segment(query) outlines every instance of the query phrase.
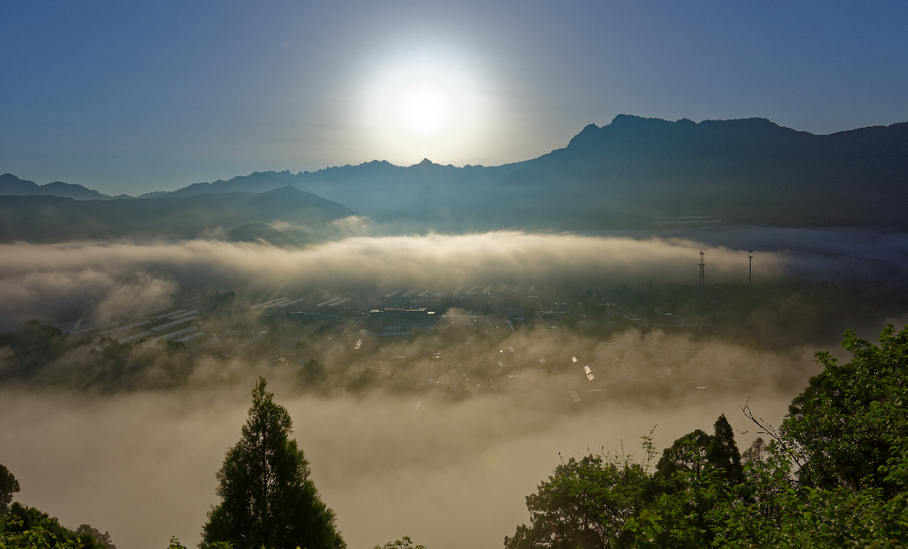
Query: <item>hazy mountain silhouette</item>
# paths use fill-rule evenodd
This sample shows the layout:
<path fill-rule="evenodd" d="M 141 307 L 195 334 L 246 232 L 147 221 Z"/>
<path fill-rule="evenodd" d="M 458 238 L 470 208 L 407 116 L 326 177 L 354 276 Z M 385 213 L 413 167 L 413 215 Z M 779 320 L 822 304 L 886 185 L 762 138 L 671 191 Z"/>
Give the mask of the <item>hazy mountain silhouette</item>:
<path fill-rule="evenodd" d="M 861 226 L 908 227 L 908 123 L 862 129 L 821 136 L 781 127 L 765 119 L 692 122 L 686 119 L 675 122 L 622 115 L 605 127 L 588 126 L 565 147 L 523 164 L 521 168 L 491 188 L 485 195 L 485 203 L 496 205 L 478 212 L 490 215 L 496 211 L 506 225 L 563 228 L 653 227 L 655 222 L 674 221 L 679 216 L 709 215 L 726 223 L 777 226 Z"/>
<path fill-rule="evenodd" d="M 147 193 L 141 201 L 115 201 L 110 211 L 95 205 L 78 207 L 52 204 L 79 227 L 80 234 L 134 233 L 153 226 L 155 234 L 167 234 L 167 223 L 174 223 L 173 234 L 189 234 L 201 227 L 226 227 L 273 221 L 287 215 L 281 204 L 264 205 L 251 216 L 252 203 L 228 207 L 224 199 L 214 197 L 234 193 L 267 193 L 291 185 L 302 197 L 310 192 L 334 203 L 326 208 L 340 218 L 340 203 L 374 220 L 405 230 L 461 231 L 517 228 L 564 230 L 618 228 L 658 228 L 691 216 L 709 216 L 724 223 L 785 227 L 870 226 L 908 228 L 908 122 L 823 135 L 796 131 L 759 118 L 695 123 L 686 119 L 675 122 L 620 115 L 605 127 L 587 126 L 564 147 L 529 161 L 495 167 L 438 165 L 428 160 L 404 168 L 382 161 L 328 168 L 312 172 L 260 172 L 212 183 L 198 183 L 170 193 Z M 8 174 L 0 177 L 0 193 L 19 194 L 84 191 L 98 198 L 111 198 L 81 186 L 58 183 L 40 186 Z M 174 212 L 155 221 L 141 212 L 161 210 L 158 200 L 192 199 L 201 213 L 197 221 L 182 219 Z M 49 238 L 62 224 L 48 218 L 50 229 L 34 229 Z M 113 210 L 125 212 L 115 223 Z M 1 235 L 17 234 L 13 228 L 6 228 Z M 152 202 L 146 206 L 126 205 L 133 202 Z"/>
<path fill-rule="evenodd" d="M 32 195 L 55 196 L 83 200 L 111 199 L 112 197 L 87 188 L 81 185 L 58 182 L 54 182 L 43 185 L 39 185 L 31 181 L 20 179 L 14 175 L 8 173 L 0 175 L 0 195 Z"/>
<path fill-rule="evenodd" d="M 310 191 L 292 179 L 283 177 L 272 173 L 255 172 L 247 176 L 238 176 L 226 181 L 220 180 L 210 183 L 196 183 L 175 191 L 166 194 L 173 197 L 183 197 L 217 193 L 243 192 L 258 193 L 270 191 L 290 185 L 304 191 Z M 153 195 L 156 193 L 148 193 Z"/>
<path fill-rule="evenodd" d="M 405 168 L 378 161 L 297 174 L 275 173 L 300 182 L 315 193 L 347 205 L 372 219 L 440 230 L 481 230 L 501 228 L 556 229 L 655 228 L 693 216 L 709 216 L 724 223 L 791 227 L 814 226 L 857 226 L 908 227 L 908 122 L 820 136 L 785 128 L 763 118 L 694 122 L 685 119 L 675 122 L 621 115 L 604 127 L 588 126 L 565 147 L 532 160 L 499 167 L 467 166 L 461 169 L 425 161 Z"/>
<path fill-rule="evenodd" d="M 235 191 L 260 192 L 289 184 L 343 204 L 378 221 L 404 220 L 415 223 L 451 223 L 452 212 L 471 209 L 484 191 L 519 168 L 520 163 L 494 167 L 474 166 L 455 167 L 451 165 L 442 166 L 425 159 L 420 163 L 405 167 L 397 166 L 385 161 L 374 161 L 354 166 L 350 165 L 327 168 L 313 172 L 257 172 L 250 175 L 212 183 L 198 183 L 167 194 L 172 197 Z"/>
<path fill-rule="evenodd" d="M 203 235 L 219 228 L 235 227 L 251 223 L 270 223 L 281 221 L 306 227 L 316 227 L 339 218 L 355 215 L 353 211 L 341 205 L 295 188 L 289 186 L 258 194 L 240 192 L 181 197 L 166 196 L 141 200 L 98 200 L 82 201 L 52 196 L 0 196 L 0 241 L 56 242 L 81 239 L 101 239 L 126 236 L 145 238 L 190 238 Z"/>
<path fill-rule="evenodd" d="M 496 167 L 438 165 L 425 158 L 421 163 L 405 167 L 397 166 L 385 161 L 374 161 L 354 166 L 333 167 L 313 172 L 304 172 L 294 175 L 281 171 L 283 177 L 296 180 L 318 195 L 345 204 L 363 215 L 381 221 L 399 220 L 429 225 L 433 228 L 454 228 L 461 213 L 469 210 L 481 201 L 483 192 L 520 168 L 523 163 L 510 164 Z"/>

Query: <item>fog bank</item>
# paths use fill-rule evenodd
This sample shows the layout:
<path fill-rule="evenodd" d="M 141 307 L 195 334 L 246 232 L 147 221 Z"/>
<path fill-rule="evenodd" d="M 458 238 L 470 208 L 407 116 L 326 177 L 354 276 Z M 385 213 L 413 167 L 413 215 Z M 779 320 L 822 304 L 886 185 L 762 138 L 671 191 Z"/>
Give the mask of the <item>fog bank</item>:
<path fill-rule="evenodd" d="M 546 407 L 527 408 L 509 399 L 489 397 L 454 403 L 415 397 L 322 398 L 293 395 L 272 382 L 277 402 L 287 407 L 294 421 L 294 435 L 310 461 L 314 479 L 324 501 L 337 512 L 339 527 L 351 548 L 368 547 L 407 535 L 433 549 L 501 548 L 502 538 L 528 519 L 524 499 L 564 459 L 604 448 L 632 452 L 640 458 L 639 437 L 653 429 L 657 448 L 668 447 L 675 438 L 698 427 L 708 431 L 720 412 L 726 414 L 735 428 L 752 429 L 738 410 L 746 397 L 699 393 L 665 406 L 603 405 L 565 413 Z M 118 547 L 161 549 L 173 534 L 189 546 L 196 545 L 208 506 L 217 502 L 215 474 L 228 447 L 238 440 L 249 404 L 248 383 L 221 390 L 185 389 L 167 393 L 135 393 L 101 398 L 67 394 L 0 392 L 0 430 L 3 442 L 0 460 L 16 475 L 23 489 L 15 499 L 48 512 L 70 527 L 85 523 L 110 532 Z M 750 400 L 753 410 L 778 423 L 792 394 L 761 393 Z M 737 435 L 744 450 L 755 434 Z"/>
<path fill-rule="evenodd" d="M 147 244 L 125 242 L 40 245 L 18 244 L 0 246 L 0 304 L 5 313 L 0 329 L 9 330 L 34 317 L 51 324 L 88 314 L 98 319 L 164 304 L 179 293 L 233 289 L 248 295 L 271 296 L 320 288 L 327 292 L 384 290 L 403 286 L 449 292 L 457 287 L 493 284 L 524 286 L 572 280 L 578 283 L 637 283 L 650 280 L 688 284 L 697 283 L 699 250 L 705 250 L 710 283 L 747 280 L 747 254 L 725 246 L 708 246 L 686 239 L 631 238 L 498 232 L 485 234 L 372 237 L 355 237 L 294 251 L 256 244 L 240 244 L 201 240 Z M 791 266 L 791 260 L 782 253 L 766 252 L 753 266 L 755 278 L 765 280 L 784 275 Z"/>
<path fill-rule="evenodd" d="M 739 410 L 750 394 L 753 411 L 778 425 L 789 402 L 818 370 L 809 348 L 797 343 L 780 350 L 760 350 L 761 324 L 796 333 L 813 319 L 832 315 L 801 294 L 781 298 L 779 307 L 753 308 L 753 318 L 737 320 L 747 333 L 721 339 L 698 324 L 672 326 L 666 316 L 644 330 L 622 328 L 638 320 L 618 304 L 608 306 L 622 324 L 597 324 L 605 313 L 595 313 L 578 329 L 541 321 L 511 331 L 479 314 L 439 320 L 435 331 L 403 342 L 360 333 L 361 323 L 339 323 L 318 337 L 313 328 L 278 317 L 291 326 L 284 337 L 272 328 L 273 346 L 243 356 L 238 341 L 220 356 L 178 354 L 187 377 L 168 377 L 161 344 L 110 346 L 123 354 L 123 365 L 145 364 L 144 369 L 100 389 L 94 380 L 107 375 L 91 334 L 70 339 L 74 347 L 48 364 L 33 365 L 38 374 L 15 386 L 0 387 L 0 460 L 21 482 L 17 500 L 55 515 L 70 528 L 86 523 L 109 533 L 120 548 L 162 549 L 172 535 L 194 547 L 209 507 L 215 503 L 216 474 L 228 447 L 239 439 L 255 377 L 265 374 L 278 402 L 288 408 L 323 500 L 338 513 L 338 526 L 351 548 L 371 547 L 407 535 L 432 549 L 496 547 L 528 518 L 524 499 L 563 459 L 603 449 L 639 453 L 639 437 L 653 429 L 659 451 L 692 429 L 708 430 L 722 412 L 736 429 L 752 430 Z M 352 237 L 299 250 L 202 240 L 153 243 L 121 242 L 0 246 L 0 330 L 15 330 L 32 317 L 51 324 L 83 317 L 102 320 L 154 308 L 171 308 L 188 296 L 236 290 L 238 303 L 210 333 L 262 330 L 247 306 L 277 297 L 371 295 L 402 289 L 450 293 L 459 288 L 508 287 L 507 293 L 525 297 L 531 287 L 570 283 L 567 300 L 590 287 L 671 283 L 690 286 L 695 302 L 718 309 L 696 295 L 699 253 L 704 250 L 706 285 L 734 283 L 735 302 L 755 302 L 748 290 L 748 250 L 754 249 L 754 285 L 793 277 L 891 281 L 906 273 L 908 245 L 902 235 L 859 235 L 837 242 L 830 232 L 761 233 L 756 229 L 681 236 L 534 234 L 510 232 L 464 235 Z M 303 359 L 315 358 L 326 367 L 328 379 L 317 387 L 301 376 Z M 904 324 L 905 311 L 880 312 L 873 313 Z M 737 439 L 742 452 L 756 435 L 751 431 Z M 357 392 L 350 384 L 366 371 L 371 375 Z M 578 406 L 567 395 L 571 389 L 581 394 Z M 595 386 L 583 369 L 588 363 L 596 377 Z M 67 380 L 87 380 L 84 392 Z M 11 358 L 0 355 L 0 373 Z"/>

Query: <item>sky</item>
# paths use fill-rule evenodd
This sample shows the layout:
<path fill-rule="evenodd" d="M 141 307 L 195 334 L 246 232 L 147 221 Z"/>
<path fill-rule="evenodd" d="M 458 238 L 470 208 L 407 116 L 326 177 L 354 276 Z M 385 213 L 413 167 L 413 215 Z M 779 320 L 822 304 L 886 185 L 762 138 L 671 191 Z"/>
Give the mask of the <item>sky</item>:
<path fill-rule="evenodd" d="M 565 145 L 587 124 L 606 125 L 618 114 L 693 120 L 763 117 L 787 127 L 818 134 L 908 121 L 908 33 L 904 33 L 908 2 L 884 0 L 871 3 L 832 1 L 765 2 L 579 1 L 346 1 L 120 1 L 6 0 L 0 4 L 0 75 L 0 171 L 43 184 L 57 180 L 84 185 L 108 194 L 139 194 L 268 170 L 304 171 L 381 159 L 407 166 L 428 158 L 436 163 L 497 165 L 534 158 Z"/>

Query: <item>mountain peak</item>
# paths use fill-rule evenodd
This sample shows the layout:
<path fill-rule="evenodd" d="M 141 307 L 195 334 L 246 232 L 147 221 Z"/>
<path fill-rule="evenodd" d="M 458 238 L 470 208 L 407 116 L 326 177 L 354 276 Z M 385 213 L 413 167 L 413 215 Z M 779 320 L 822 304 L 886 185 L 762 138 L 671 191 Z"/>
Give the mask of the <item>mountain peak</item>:
<path fill-rule="evenodd" d="M 624 114 L 619 114 L 607 125 L 600 127 L 590 123 L 569 142 L 568 148 L 587 147 L 601 147 L 606 142 L 624 142 L 628 139 L 650 141 L 654 139 L 683 139 L 703 139 L 709 136 L 724 136 L 747 141 L 790 137 L 797 132 L 788 128 L 784 128 L 765 118 L 749 118 L 722 120 L 704 120 L 698 123 L 686 118 L 674 121 L 657 118 L 649 118 Z"/>
<path fill-rule="evenodd" d="M 310 194 L 292 185 L 287 185 L 285 186 L 276 188 L 258 193 L 251 193 L 256 194 L 274 196 L 300 196 Z"/>
<path fill-rule="evenodd" d="M 624 114 L 616 115 L 609 126 L 624 126 L 635 125 L 664 123 L 671 123 L 663 119 L 657 118 L 650 118 L 633 115 Z"/>
<path fill-rule="evenodd" d="M 58 181 L 42 185 L 38 185 L 32 181 L 21 179 L 10 173 L 0 175 L 0 195 L 37 195 L 54 196 L 84 200 L 108 199 L 112 197 L 76 184 L 71 184 Z"/>

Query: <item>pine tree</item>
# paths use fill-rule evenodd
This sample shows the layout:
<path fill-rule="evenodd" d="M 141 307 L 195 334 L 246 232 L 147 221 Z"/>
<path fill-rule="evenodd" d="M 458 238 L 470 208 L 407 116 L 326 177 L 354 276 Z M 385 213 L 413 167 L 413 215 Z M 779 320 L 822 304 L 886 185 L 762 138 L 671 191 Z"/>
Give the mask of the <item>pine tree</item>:
<path fill-rule="evenodd" d="M 252 392 L 252 405 L 239 442 L 228 450 L 223 464 L 217 475 L 219 483 L 217 493 L 223 500 L 208 513 L 208 521 L 203 528 L 203 547 L 221 541 L 231 542 L 239 549 L 257 549 L 261 547 L 284 549 L 303 547 L 310 549 L 338 549 L 347 547 L 335 526 L 335 514 L 320 500 L 318 492 L 310 478 L 309 464 L 294 440 L 290 439 L 292 424 L 288 411 L 273 401 L 273 394 L 266 391 L 266 379 L 260 378 Z"/>
<path fill-rule="evenodd" d="M 731 485 L 739 484 L 744 481 L 743 468 L 741 461 L 741 456 L 734 439 L 734 433 L 724 414 L 721 414 L 714 425 L 714 433 L 706 452 L 706 458 L 711 464 L 724 470 L 724 480 Z"/>
<path fill-rule="evenodd" d="M 4 465 L 0 464 L 0 515 L 5 514 L 13 498 L 13 494 L 20 491 L 20 487 L 18 481 L 8 469 Z"/>

